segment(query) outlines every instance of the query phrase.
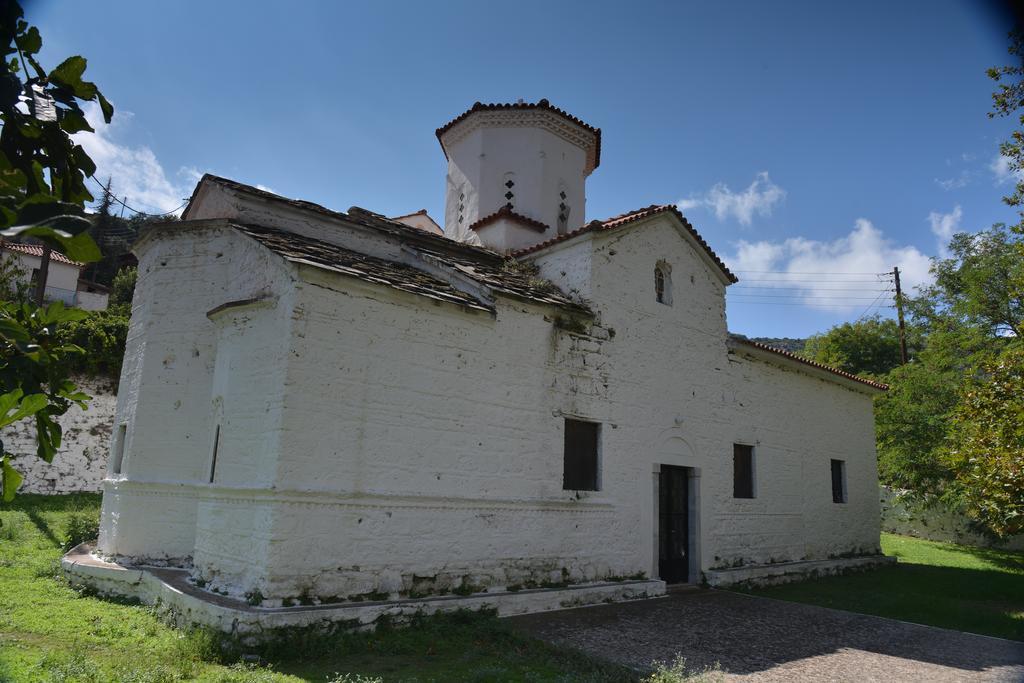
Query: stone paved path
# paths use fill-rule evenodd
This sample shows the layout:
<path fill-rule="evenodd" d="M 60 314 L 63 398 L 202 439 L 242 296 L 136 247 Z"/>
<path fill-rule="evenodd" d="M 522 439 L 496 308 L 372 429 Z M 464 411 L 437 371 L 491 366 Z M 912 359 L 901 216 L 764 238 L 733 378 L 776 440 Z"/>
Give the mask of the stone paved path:
<path fill-rule="evenodd" d="M 660 599 L 514 617 L 509 622 L 548 641 L 571 646 L 634 668 L 647 669 L 653 660 L 672 660 L 678 652 L 686 658 L 688 667 L 700 668 L 719 663 L 730 681 L 924 681 L 949 682 L 972 681 L 1024 682 L 1024 644 L 1015 642 L 900 622 L 887 619 L 721 591 L 703 590 L 673 594 Z"/>

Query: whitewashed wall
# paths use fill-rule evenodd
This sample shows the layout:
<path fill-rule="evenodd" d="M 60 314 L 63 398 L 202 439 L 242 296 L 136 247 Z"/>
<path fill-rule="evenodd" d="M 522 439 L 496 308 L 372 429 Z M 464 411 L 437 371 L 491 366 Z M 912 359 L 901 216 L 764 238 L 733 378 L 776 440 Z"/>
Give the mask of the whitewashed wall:
<path fill-rule="evenodd" d="M 511 203 L 515 212 L 543 223 L 551 228 L 546 234 L 533 232 L 533 244 L 554 237 L 558 222 L 560 192 L 566 192 L 565 202 L 570 208 L 568 223 L 570 230 L 585 223 L 585 171 L 588 155 L 584 148 L 544 128 L 525 127 L 510 120 L 507 124 L 491 123 L 476 128 L 473 122 L 463 122 L 445 136 L 449 161 L 445 221 L 445 232 L 454 239 L 464 241 L 469 225 Z M 479 235 L 486 245 L 501 251 L 525 245 L 503 242 L 503 234 L 493 232 Z M 520 112 L 509 116 L 560 119 L 557 115 L 541 112 Z M 511 200 L 504 195 L 510 190 L 505 184 L 510 177 L 514 183 Z M 462 226 L 457 223 L 459 203 L 464 205 Z M 461 134 L 461 127 L 473 128 L 466 134 Z"/>
<path fill-rule="evenodd" d="M 87 411 L 75 406 L 57 420 L 63 429 L 63 444 L 51 464 L 35 456 L 36 444 L 34 422 L 24 421 L 9 426 L 1 432 L 6 451 L 21 454 L 13 458 L 13 466 L 26 477 L 18 491 L 24 493 L 60 494 L 84 491 L 99 491 L 105 474 L 108 450 L 113 428 L 116 399 L 111 380 L 75 376 L 74 380 L 81 390 L 92 396 Z"/>
<path fill-rule="evenodd" d="M 691 466 L 699 475 L 697 569 L 873 552 L 878 543 L 878 507 L 870 395 L 727 352 L 722 278 L 663 214 L 645 225 L 589 238 L 581 269 L 556 252 L 537 257 L 543 275 L 588 292 L 599 319 L 583 334 L 557 328 L 558 310 L 500 298 L 495 317 L 315 269 L 290 266 L 243 237 L 212 229 L 173 233 L 147 244 L 140 254 L 140 274 L 117 419 L 128 427 L 123 473 L 106 484 L 101 551 L 114 555 L 192 559 L 197 579 L 234 595 L 260 594 L 268 605 L 306 595 L 329 599 L 368 595 L 433 593 L 475 586 L 537 585 L 656 573 L 654 473 L 661 464 Z M 563 423 L 567 416 L 601 422 L 601 492 L 562 491 Z M 755 444 L 757 499 L 732 500 L 732 443 Z M 655 303 L 652 272 L 659 259 L 672 265 L 673 307 Z M 847 460 L 849 504 L 832 503 L 829 459 Z M 206 317 L 205 312 L 221 303 L 264 295 L 269 303 Z M 214 483 L 209 482 L 215 425 L 222 427 Z"/>
<path fill-rule="evenodd" d="M 110 555 L 180 558 L 192 557 L 195 547 L 197 497 L 208 480 L 213 434 L 213 375 L 216 352 L 217 327 L 205 314 L 215 307 L 231 301 L 275 295 L 275 287 L 288 289 L 289 281 L 280 259 L 237 231 L 181 223 L 136 246 L 140 262 L 115 419 L 115 433 L 124 425 L 124 449 L 115 440 L 112 455 L 123 451 L 121 473 L 112 472 L 105 483 L 99 548 Z"/>

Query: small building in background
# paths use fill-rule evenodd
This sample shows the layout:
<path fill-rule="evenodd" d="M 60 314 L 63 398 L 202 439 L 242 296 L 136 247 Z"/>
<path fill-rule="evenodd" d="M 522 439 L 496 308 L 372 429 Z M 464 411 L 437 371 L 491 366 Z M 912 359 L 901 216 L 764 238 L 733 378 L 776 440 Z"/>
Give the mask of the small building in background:
<path fill-rule="evenodd" d="M 104 286 L 80 280 L 83 264 L 72 260 L 59 251 L 52 250 L 44 295 L 46 302 L 59 300 L 70 306 L 79 307 L 88 310 L 106 310 L 110 291 Z M 7 242 L 0 242 L 0 258 L 13 260 L 14 264 L 23 274 L 23 282 L 34 289 L 40 275 L 43 252 L 43 245 Z"/>
<path fill-rule="evenodd" d="M 414 228 L 437 235 L 444 235 L 443 230 L 439 224 L 430 217 L 425 208 L 414 213 L 391 218 L 390 220 L 395 221 Z"/>
<path fill-rule="evenodd" d="M 90 281 L 80 278 L 77 284 L 76 301 L 75 305 L 79 308 L 92 311 L 101 310 L 106 310 L 109 304 L 110 288 L 102 284 Z"/>

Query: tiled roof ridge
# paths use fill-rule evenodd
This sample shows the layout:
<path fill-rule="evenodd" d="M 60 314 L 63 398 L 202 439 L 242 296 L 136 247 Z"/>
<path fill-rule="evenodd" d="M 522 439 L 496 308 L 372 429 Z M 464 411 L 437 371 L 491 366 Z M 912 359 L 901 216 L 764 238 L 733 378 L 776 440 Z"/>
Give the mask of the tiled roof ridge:
<path fill-rule="evenodd" d="M 592 231 L 613 229 L 644 218 L 666 212 L 671 212 L 676 216 L 691 235 L 732 283 L 738 282 L 738 278 L 732 273 L 721 259 L 711 248 L 701 235 L 697 232 L 685 217 L 674 204 L 653 204 L 604 220 L 594 220 L 579 228 L 572 231 L 526 248 L 514 252 L 513 256 L 518 257 L 527 255 L 558 243 Z"/>
<path fill-rule="evenodd" d="M 549 226 L 541 222 L 518 213 L 507 205 L 494 212 L 477 220 L 469 226 L 469 229 L 474 231 L 486 226 L 500 219 L 505 218 L 514 221 L 539 232 L 544 232 L 548 230 Z"/>
<path fill-rule="evenodd" d="M 597 168 L 600 164 L 601 146 L 601 129 L 593 126 L 566 111 L 551 104 L 545 97 L 534 103 L 526 102 L 504 103 L 484 103 L 477 101 L 467 110 L 440 127 L 436 129 L 435 133 L 439 141 L 444 134 L 453 127 L 475 113 L 486 111 L 519 110 L 541 110 L 550 112 L 560 116 L 570 122 L 579 126 L 595 135 L 595 155 L 593 167 Z"/>
<path fill-rule="evenodd" d="M 862 383 L 881 390 L 888 390 L 888 385 L 844 371 L 840 369 L 804 358 L 789 351 L 771 346 L 734 334 L 730 334 L 730 338 L 734 341 L 752 346 L 761 350 L 771 352 L 813 367 L 830 372 L 848 379 Z"/>
<path fill-rule="evenodd" d="M 0 249 L 7 249 L 26 254 L 31 256 L 42 257 L 43 253 L 43 245 L 14 242 L 4 240 L 0 240 Z M 58 262 L 81 267 L 86 264 L 72 260 L 62 253 L 56 250 L 51 250 L 51 260 Z"/>

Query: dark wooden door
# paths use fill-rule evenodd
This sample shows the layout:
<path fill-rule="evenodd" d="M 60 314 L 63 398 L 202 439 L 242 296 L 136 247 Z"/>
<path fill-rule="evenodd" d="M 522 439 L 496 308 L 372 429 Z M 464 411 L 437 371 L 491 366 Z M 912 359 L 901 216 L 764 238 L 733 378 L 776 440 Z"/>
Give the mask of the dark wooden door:
<path fill-rule="evenodd" d="M 660 578 L 668 583 L 686 583 L 689 579 L 688 473 L 685 468 L 662 465 L 659 479 L 659 570 Z"/>

